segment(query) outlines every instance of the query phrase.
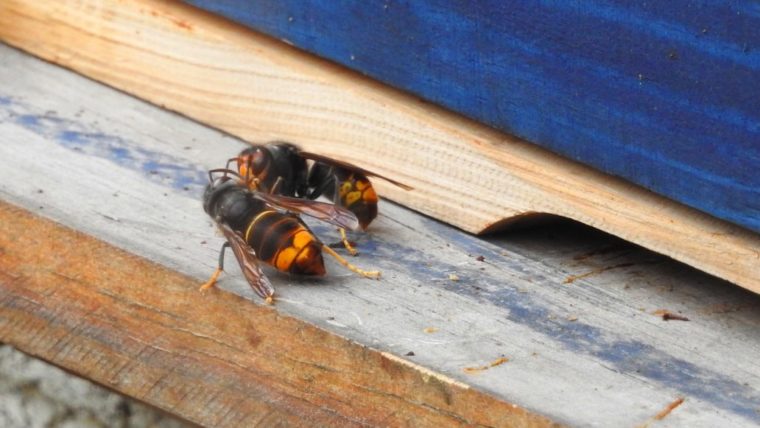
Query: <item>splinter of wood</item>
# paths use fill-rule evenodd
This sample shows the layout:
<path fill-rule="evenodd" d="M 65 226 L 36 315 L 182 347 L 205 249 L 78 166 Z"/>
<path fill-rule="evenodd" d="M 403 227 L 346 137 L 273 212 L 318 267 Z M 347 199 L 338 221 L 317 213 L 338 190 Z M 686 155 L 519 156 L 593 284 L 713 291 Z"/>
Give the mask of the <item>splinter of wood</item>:
<path fill-rule="evenodd" d="M 491 368 L 505 363 L 509 361 L 509 359 L 505 357 L 501 357 L 497 359 L 486 365 L 477 367 L 467 367 L 462 370 L 466 373 L 472 374 L 487 370 Z"/>
<path fill-rule="evenodd" d="M 653 422 L 662 420 L 670 414 L 673 410 L 681 405 L 685 400 L 682 396 L 672 402 L 656 415 L 643 424 L 637 427 L 640 428 L 649 428 Z"/>
<path fill-rule="evenodd" d="M 689 321 L 689 318 L 672 312 L 665 309 L 661 309 L 653 312 L 653 315 L 661 316 L 664 321 L 674 320 L 683 321 Z"/>
<path fill-rule="evenodd" d="M 685 400 L 683 397 L 679 397 L 679 398 L 675 400 L 659 413 L 655 416 L 656 421 L 657 420 L 661 420 L 665 418 L 667 416 L 676 408 L 682 404 Z"/>

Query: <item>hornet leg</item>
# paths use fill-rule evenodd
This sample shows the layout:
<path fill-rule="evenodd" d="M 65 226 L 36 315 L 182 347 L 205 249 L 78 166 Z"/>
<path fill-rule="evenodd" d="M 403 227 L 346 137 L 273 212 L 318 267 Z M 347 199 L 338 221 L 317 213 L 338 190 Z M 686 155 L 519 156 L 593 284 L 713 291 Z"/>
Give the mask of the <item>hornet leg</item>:
<path fill-rule="evenodd" d="M 375 279 L 379 279 L 381 272 L 379 271 L 367 271 L 360 269 L 355 266 L 351 264 L 332 249 L 328 246 L 323 244 L 322 246 L 323 250 L 332 256 L 342 265 L 353 272 L 358 274 L 367 278 Z"/>
<path fill-rule="evenodd" d="M 283 181 L 283 177 L 282 176 L 278 176 L 275 182 L 269 190 L 268 193 L 276 195 L 279 191 Z"/>
<path fill-rule="evenodd" d="M 249 156 L 246 160 L 246 173 L 244 178 L 243 176 L 243 180 L 246 186 L 247 187 L 252 190 L 259 191 L 260 181 L 257 177 L 252 176 L 252 160 Z M 239 169 L 239 163 L 238 166 Z"/>
<path fill-rule="evenodd" d="M 331 179 L 323 181 L 320 186 L 313 189 L 305 196 L 308 199 L 315 200 L 325 193 L 330 187 L 335 187 L 335 179 L 331 177 Z M 341 236 L 341 241 L 343 245 L 352 256 L 356 256 L 357 252 L 348 240 L 344 228 L 339 228 L 338 230 Z"/>
<path fill-rule="evenodd" d="M 339 228 L 338 230 L 341 236 L 341 240 L 343 244 L 346 249 L 352 256 L 356 256 L 357 255 L 357 251 L 351 244 L 348 240 L 346 234 L 345 228 Z"/>
<path fill-rule="evenodd" d="M 236 157 L 234 158 L 232 158 L 228 159 L 226 164 L 225 169 L 230 169 L 230 163 L 234 162 L 232 161 L 236 161 L 239 159 Z M 239 172 L 239 165 L 237 171 Z"/>
<path fill-rule="evenodd" d="M 220 251 L 218 263 L 218 267 L 207 282 L 202 285 L 199 289 L 199 291 L 204 291 L 210 288 L 214 287 L 221 272 L 223 272 L 223 265 L 225 250 L 231 245 L 226 241 L 222 246 Z"/>
<path fill-rule="evenodd" d="M 304 196 L 308 199 L 315 200 L 321 196 L 321 195 L 325 194 L 330 187 L 335 187 L 335 180 L 331 178 L 332 179 L 326 180 L 317 187 L 313 189 Z"/>

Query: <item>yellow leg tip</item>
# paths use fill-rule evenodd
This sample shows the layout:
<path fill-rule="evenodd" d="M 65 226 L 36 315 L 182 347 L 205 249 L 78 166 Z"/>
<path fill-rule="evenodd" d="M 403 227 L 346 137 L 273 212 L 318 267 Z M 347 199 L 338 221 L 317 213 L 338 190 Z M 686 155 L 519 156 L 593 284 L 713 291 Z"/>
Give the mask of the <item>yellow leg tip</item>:
<path fill-rule="evenodd" d="M 380 271 L 367 271 L 360 269 L 346 261 L 346 260 L 329 247 L 323 244 L 324 251 L 332 256 L 342 265 L 346 268 L 364 277 L 374 279 L 379 279 L 380 275 L 381 275 Z"/>
<path fill-rule="evenodd" d="M 372 279 L 379 279 L 381 276 L 381 272 L 379 271 L 364 271 L 360 272 L 364 277 Z"/>
<path fill-rule="evenodd" d="M 268 305 L 272 305 L 274 304 L 274 300 L 273 296 L 267 296 L 265 300 L 266 304 Z"/>
<path fill-rule="evenodd" d="M 344 228 L 340 228 L 337 230 L 339 230 L 341 237 L 342 242 L 344 246 L 351 256 L 355 256 L 358 254 L 357 250 L 353 247 L 349 241 L 348 241 L 346 233 Z"/>
<path fill-rule="evenodd" d="M 221 269 L 217 269 L 212 275 L 208 281 L 200 286 L 199 291 L 202 292 L 214 287 L 216 283 L 218 278 L 222 271 Z"/>

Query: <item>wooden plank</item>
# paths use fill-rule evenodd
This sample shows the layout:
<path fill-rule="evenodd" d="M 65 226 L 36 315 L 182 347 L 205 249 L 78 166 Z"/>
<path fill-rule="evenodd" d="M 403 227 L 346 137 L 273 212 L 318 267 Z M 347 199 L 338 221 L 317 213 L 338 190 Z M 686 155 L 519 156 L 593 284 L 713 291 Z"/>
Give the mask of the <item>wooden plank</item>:
<path fill-rule="evenodd" d="M 433 374 L 398 359 L 354 343 L 264 307 L 258 307 L 230 294 L 216 293 L 207 300 L 198 295 L 196 281 L 0 201 L 0 247 L 5 255 L 0 262 L 2 318 L 0 322 L 0 340 L 110 387 L 207 426 L 318 426 L 401 425 L 411 423 L 418 426 L 462 425 L 551 426 L 548 420 L 473 390 L 458 382 Z"/>
<path fill-rule="evenodd" d="M 71 0 L 65 2 L 1 0 L 0 5 L 0 39 L 170 109 L 175 110 L 250 141 L 286 139 L 317 151 L 365 165 L 373 170 L 396 177 L 417 188 L 410 193 L 378 183 L 381 191 L 389 198 L 471 232 L 491 231 L 534 212 L 550 213 L 578 220 L 669 256 L 754 291 L 760 293 L 759 236 L 563 158 L 404 95 L 220 19 L 184 5 L 158 0 L 142 0 L 127 3 L 105 0 L 95 2 Z"/>
<path fill-rule="evenodd" d="M 760 123 L 760 16 L 755 0 L 706 3 L 692 0 L 660 2 L 565 2 L 486 1 L 473 4 L 436 0 L 408 2 L 300 1 L 186 0 L 194 4 L 414 94 L 606 172 L 623 177 L 646 188 L 713 215 L 760 232 Z"/>
<path fill-rule="evenodd" d="M 350 418 L 357 423 L 384 417 L 389 425 L 421 417 L 411 409 L 430 406 L 459 414 L 460 408 L 484 418 L 520 417 L 498 403 L 474 405 L 483 398 L 458 396 L 482 391 L 493 398 L 570 425 L 636 426 L 649 420 L 681 396 L 686 400 L 665 419 L 674 425 L 753 426 L 760 422 L 760 371 L 758 366 L 760 297 L 602 233 L 591 234 L 559 224 L 528 236 L 512 233 L 487 242 L 385 201 L 370 235 L 356 235 L 361 255 L 354 262 L 384 270 L 381 282 L 358 279 L 331 262 L 324 280 L 303 280 L 274 273 L 270 276 L 281 297 L 274 309 L 260 308 L 242 300 L 261 303 L 233 265 L 220 284 L 225 291 L 202 295 L 194 290 L 213 270 L 221 240 L 198 201 L 205 182 L 204 172 L 245 146 L 242 142 L 0 45 L 0 80 L 15 82 L 0 88 L 0 198 L 102 240 L 96 241 L 17 213 L 2 217 L 0 288 L 6 297 L 0 305 L 0 322 L 19 322 L 0 330 L 0 338 L 98 381 L 196 421 L 215 425 L 234 404 L 229 423 L 274 411 L 273 419 L 301 412 L 313 418 Z M 234 403 L 223 393 L 208 405 L 192 394 L 212 400 L 214 385 L 238 385 L 251 402 Z M 146 371 L 126 371 L 89 359 L 112 351 Z M 664 321 L 653 313 L 663 308 L 688 317 L 691 322 Z M 485 366 L 503 356 L 509 362 L 472 374 L 464 369 Z M 161 349 L 137 353 L 132 336 Z M 331 228 L 312 224 L 323 239 L 338 237 Z M 153 391 L 149 388 L 167 366 L 170 373 Z M 325 415 L 309 405 L 324 399 Z M 283 395 L 297 401 L 295 409 L 277 398 Z M 111 244 L 142 258 L 111 249 Z M 152 263 L 189 275 L 180 276 Z"/>

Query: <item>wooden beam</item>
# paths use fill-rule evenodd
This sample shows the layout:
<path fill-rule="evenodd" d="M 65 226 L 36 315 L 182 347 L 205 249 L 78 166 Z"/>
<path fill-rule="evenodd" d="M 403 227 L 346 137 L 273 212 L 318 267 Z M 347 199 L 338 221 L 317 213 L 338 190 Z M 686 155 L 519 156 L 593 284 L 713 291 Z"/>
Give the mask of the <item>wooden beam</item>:
<path fill-rule="evenodd" d="M 225 292 L 215 292 L 203 299 L 198 293 L 198 281 L 125 252 L 102 242 L 0 201 L 0 341 L 13 345 L 25 352 L 64 367 L 77 374 L 205 426 L 316 426 L 402 425 L 429 426 L 471 425 L 536 427 L 553 425 L 550 421 L 396 357 L 366 347 Z"/>
<path fill-rule="evenodd" d="M 760 297 L 700 273 L 670 259 L 570 221 L 483 240 L 383 200 L 380 214 L 369 233 L 353 235 L 361 254 L 354 260 L 359 266 L 383 270 L 380 282 L 358 278 L 327 259 L 328 276 L 320 279 L 295 278 L 273 272 L 269 275 L 280 297 L 272 310 L 316 328 L 301 332 L 328 331 L 346 343 L 379 350 L 390 360 L 408 361 L 427 378 L 439 375 L 567 425 L 638 426 L 681 396 L 686 400 L 667 420 L 679 425 L 757 426 L 760 416 L 755 410 L 760 399 L 756 325 L 760 322 Z M 222 240 L 198 202 L 207 182 L 206 172 L 246 146 L 243 142 L 0 44 L 0 80 L 14 83 L 0 86 L 0 198 L 145 259 L 190 276 L 198 286 L 213 271 Z M 186 303 L 195 313 L 171 326 L 186 334 L 181 356 L 207 349 L 208 328 L 196 325 L 196 312 L 213 312 L 226 318 L 216 321 L 234 335 L 247 335 L 225 317 L 241 310 L 223 307 L 239 300 L 226 300 L 219 306 L 205 304 L 216 292 L 158 299 L 155 308 L 168 314 Z M 231 260 L 218 287 L 255 303 L 261 303 Z M 39 265 L 40 275 L 60 266 L 79 270 L 82 258 L 66 259 L 74 241 L 58 239 L 54 233 L 50 239 L 57 244 L 56 264 Z M 141 313 L 132 309 L 130 320 L 121 321 L 116 337 L 144 337 Z M 27 350 L 45 333 L 21 323 L 13 333 L 14 344 Z M 119 264 L 127 295 L 148 292 L 135 290 L 135 264 Z M 308 359 L 287 349 L 288 357 L 330 368 L 332 353 Z M 46 286 L 55 293 L 69 291 L 71 279 L 53 275 Z M 311 228 L 328 243 L 339 236 L 331 228 L 313 221 Z M 288 343 L 292 329 L 269 329 L 272 343 Z M 148 397 L 161 408 L 172 408 L 176 396 L 159 394 Z M 691 321 L 662 321 L 662 309 L 688 317 Z M 79 366 L 66 352 L 54 356 L 61 365 Z M 90 317 L 84 317 L 73 333 L 89 332 Z M 214 407 L 208 419 L 221 418 L 228 408 Z M 59 313 L 79 303 L 56 301 Z M 369 372 L 386 359 L 369 359 Z M 3 245 L 4 258 L 18 247 Z M 214 383 L 215 371 L 206 371 L 207 383 Z M 182 381 L 169 377 L 165 390 Z M 12 284 L 13 296 L 26 291 Z M 259 362 L 265 354 L 246 354 Z M 96 316 L 109 310 L 105 305 L 95 311 Z M 9 313 L 0 306 L 0 321 Z M 34 223 L 15 223 L 25 230 Z M 59 328 L 54 321 L 44 328 Z M 8 277 L 0 276 L 1 288 Z"/>
<path fill-rule="evenodd" d="M 359 76 L 350 71 L 302 53 L 293 48 L 186 5 L 164 0 L 37 1 L 1 0 L 0 5 L 0 40 L 250 141 L 286 139 L 310 149 L 351 161 L 411 184 L 416 190 L 408 193 L 379 183 L 381 194 L 431 216 L 476 233 L 495 230 L 517 218 L 534 213 L 550 213 L 574 219 L 669 256 L 759 293 L 760 277 L 757 266 L 760 249 L 760 236 L 656 195 L 617 178 L 608 176 Z"/>
<path fill-rule="evenodd" d="M 184 0 L 191 3 L 371 77 L 610 174 L 614 174 L 674 200 L 760 233 L 760 144 L 756 123 L 760 123 L 760 58 L 754 46 L 760 46 L 760 21 L 754 0 L 710 3 L 691 0 L 672 0 L 665 2 L 528 2 L 517 0 L 460 3 L 437 0 L 417 0 L 413 2 L 359 2 L 347 0 Z"/>

